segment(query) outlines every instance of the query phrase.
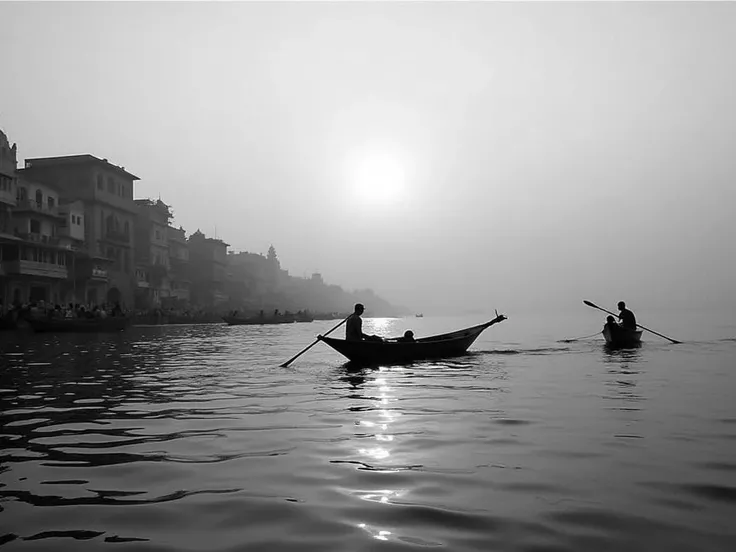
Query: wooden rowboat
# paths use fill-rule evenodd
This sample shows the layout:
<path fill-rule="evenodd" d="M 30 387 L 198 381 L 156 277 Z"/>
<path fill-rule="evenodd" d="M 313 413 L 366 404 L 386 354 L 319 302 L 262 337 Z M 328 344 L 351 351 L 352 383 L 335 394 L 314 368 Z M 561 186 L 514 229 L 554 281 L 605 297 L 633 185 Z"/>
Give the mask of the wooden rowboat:
<path fill-rule="evenodd" d="M 606 345 L 610 347 L 637 347 L 641 345 L 641 336 L 643 332 L 640 330 L 633 330 L 620 327 L 616 328 L 613 332 L 608 326 L 604 326 L 602 333 L 606 342 Z"/>
<path fill-rule="evenodd" d="M 431 359 L 447 358 L 465 354 L 467 350 L 483 331 L 492 325 L 507 319 L 503 314 L 491 321 L 480 325 L 449 333 L 418 339 L 413 342 L 403 342 L 395 340 L 375 341 L 368 340 L 358 341 L 350 341 L 320 336 L 319 339 L 356 364 L 399 363 Z"/>

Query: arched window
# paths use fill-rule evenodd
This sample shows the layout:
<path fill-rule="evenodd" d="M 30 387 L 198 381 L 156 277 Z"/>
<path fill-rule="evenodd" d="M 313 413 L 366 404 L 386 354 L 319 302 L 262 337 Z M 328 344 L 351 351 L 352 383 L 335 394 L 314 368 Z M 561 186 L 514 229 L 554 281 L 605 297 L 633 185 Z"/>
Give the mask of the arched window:
<path fill-rule="evenodd" d="M 43 205 L 43 194 L 41 190 L 37 188 L 35 196 L 35 200 L 39 208 Z"/>

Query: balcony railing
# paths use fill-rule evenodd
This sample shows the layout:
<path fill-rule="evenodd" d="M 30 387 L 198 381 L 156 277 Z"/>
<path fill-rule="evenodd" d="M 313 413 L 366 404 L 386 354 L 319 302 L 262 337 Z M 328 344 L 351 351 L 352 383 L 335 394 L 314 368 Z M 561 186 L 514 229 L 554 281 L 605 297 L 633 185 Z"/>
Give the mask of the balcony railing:
<path fill-rule="evenodd" d="M 7 274 L 16 274 L 23 275 L 40 276 L 52 278 L 63 279 L 67 278 L 68 274 L 67 267 L 54 264 L 27 260 L 15 260 L 13 261 L 5 261 L 2 263 L 4 270 Z"/>
<path fill-rule="evenodd" d="M 16 206 L 17 204 L 16 194 L 15 194 L 14 190 L 0 189 L 0 203 L 4 203 L 12 206 Z"/>
<path fill-rule="evenodd" d="M 43 238 L 45 238 L 44 244 L 48 240 L 48 236 L 39 233 L 19 232 L 14 232 L 15 236 L 24 240 L 32 242 L 41 243 Z"/>
<path fill-rule="evenodd" d="M 63 247 L 67 249 L 71 249 L 71 246 L 67 242 L 67 240 L 62 241 L 60 237 L 31 232 L 15 232 L 15 236 L 27 241 L 44 245 L 48 245 L 56 247 Z"/>
<path fill-rule="evenodd" d="M 40 203 L 34 200 L 26 199 L 18 200 L 15 210 L 16 212 L 29 211 L 44 214 L 55 217 L 60 217 L 59 211 L 57 206 L 50 207 L 44 203 Z"/>

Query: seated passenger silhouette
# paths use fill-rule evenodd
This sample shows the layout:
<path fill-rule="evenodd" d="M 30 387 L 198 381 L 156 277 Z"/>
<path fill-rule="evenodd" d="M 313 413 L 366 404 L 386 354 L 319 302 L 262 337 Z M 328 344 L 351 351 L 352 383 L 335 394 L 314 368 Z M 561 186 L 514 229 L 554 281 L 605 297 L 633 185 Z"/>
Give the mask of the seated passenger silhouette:
<path fill-rule="evenodd" d="M 398 338 L 396 342 L 415 342 L 414 334 L 411 330 L 407 330 L 402 337 Z"/>
<path fill-rule="evenodd" d="M 605 323 L 604 329 L 608 329 L 611 335 L 615 336 L 620 329 L 620 325 L 616 322 L 614 317 L 609 315 L 606 320 L 606 325 Z"/>

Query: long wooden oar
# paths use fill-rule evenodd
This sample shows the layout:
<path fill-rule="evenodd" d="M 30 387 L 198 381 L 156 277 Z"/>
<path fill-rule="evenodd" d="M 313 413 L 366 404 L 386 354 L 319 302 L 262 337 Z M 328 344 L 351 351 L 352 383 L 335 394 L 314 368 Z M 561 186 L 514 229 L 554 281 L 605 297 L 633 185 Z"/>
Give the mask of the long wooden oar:
<path fill-rule="evenodd" d="M 281 367 L 288 367 L 291 363 L 317 343 L 319 342 L 319 337 L 311 344 L 297 354 L 293 357 L 284 363 L 279 366 Z M 347 321 L 350 316 L 349 316 L 344 319 L 341 322 L 324 334 L 325 337 L 337 329 L 343 324 Z"/>
<path fill-rule="evenodd" d="M 637 326 L 644 330 L 666 339 L 676 344 L 680 344 L 681 342 L 668 337 L 664 335 L 643 326 L 637 323 Z M 612 312 L 602 308 L 587 300 L 583 300 L 584 304 L 588 306 L 592 307 L 617 317 L 618 315 Z"/>

